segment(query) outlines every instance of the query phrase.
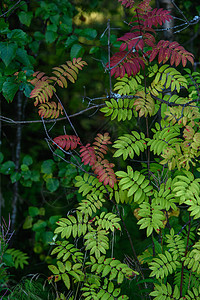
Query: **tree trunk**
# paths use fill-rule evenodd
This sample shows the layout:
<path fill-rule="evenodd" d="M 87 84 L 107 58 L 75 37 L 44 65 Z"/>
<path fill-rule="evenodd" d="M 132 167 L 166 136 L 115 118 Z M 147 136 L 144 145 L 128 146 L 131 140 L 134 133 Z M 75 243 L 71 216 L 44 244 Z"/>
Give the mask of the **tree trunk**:
<path fill-rule="evenodd" d="M 12 208 L 11 223 L 11 228 L 13 231 L 15 226 L 17 214 L 17 207 L 19 195 L 19 183 L 18 181 L 14 183 L 13 190 Z M 20 160 L 21 148 L 22 128 L 21 124 L 17 124 L 16 139 L 15 159 L 15 171 L 18 171 L 19 169 Z M 19 91 L 17 95 L 17 119 L 18 121 L 22 120 L 22 101 L 23 95 L 21 91 Z"/>
<path fill-rule="evenodd" d="M 164 32 L 164 38 L 167 40 L 172 41 L 173 39 L 173 35 L 174 19 L 165 22 L 163 26 Z M 159 7 L 157 8 L 161 8 L 161 7 L 169 11 L 172 16 L 174 6 L 173 5 L 171 1 L 172 0 L 157 0 L 156 2 Z"/>

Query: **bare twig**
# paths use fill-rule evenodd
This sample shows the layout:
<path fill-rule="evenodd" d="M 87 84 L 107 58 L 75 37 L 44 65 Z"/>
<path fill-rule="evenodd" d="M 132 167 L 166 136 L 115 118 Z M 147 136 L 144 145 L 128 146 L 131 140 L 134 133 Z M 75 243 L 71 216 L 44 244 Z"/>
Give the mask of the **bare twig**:
<path fill-rule="evenodd" d="M 22 0 L 18 0 L 10 9 L 1 15 L 0 14 L 0 18 L 5 16 L 19 4 Z"/>

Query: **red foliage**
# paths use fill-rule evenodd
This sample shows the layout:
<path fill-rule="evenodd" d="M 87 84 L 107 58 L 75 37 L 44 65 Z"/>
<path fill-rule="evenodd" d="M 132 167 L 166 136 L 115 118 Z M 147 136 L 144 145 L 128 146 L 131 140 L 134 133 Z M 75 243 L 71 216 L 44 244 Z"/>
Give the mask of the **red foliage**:
<path fill-rule="evenodd" d="M 80 153 L 81 153 L 80 157 L 82 158 L 82 162 L 84 163 L 84 165 L 90 164 L 88 165 L 93 166 L 95 164 L 96 160 L 96 156 L 94 148 L 88 144 L 85 146 L 81 146 L 80 149 L 81 147 Z"/>
<path fill-rule="evenodd" d="M 157 55 L 158 55 L 158 61 L 159 65 L 162 61 L 163 64 L 167 62 L 170 58 L 170 63 L 172 66 L 175 62 L 175 66 L 178 66 L 182 61 L 182 65 L 185 67 L 188 59 L 192 64 L 194 63 L 193 54 L 185 50 L 183 46 L 180 46 L 178 42 L 172 42 L 161 40 L 160 40 L 157 45 L 155 45 L 153 49 L 147 52 L 150 54 L 149 60 L 150 62 L 154 60 Z"/>
<path fill-rule="evenodd" d="M 81 154 L 80 156 L 84 165 L 89 164 L 92 168 L 93 171 L 94 169 L 94 174 L 96 174 L 99 181 L 104 183 L 104 185 L 105 185 L 109 184 L 112 188 L 114 187 L 114 183 L 116 183 L 116 177 L 113 169 L 114 165 L 115 164 L 109 163 L 107 159 L 104 159 L 104 155 L 107 153 L 108 147 L 107 149 L 107 144 L 111 144 L 110 139 L 110 137 L 108 133 L 102 134 L 98 133 L 94 143 L 92 147 L 89 143 L 85 146 L 81 146 L 81 151 L 80 149 Z"/>
<path fill-rule="evenodd" d="M 134 6 L 134 2 L 136 1 L 133 0 L 118 0 L 119 2 L 123 2 L 121 4 L 125 6 L 127 8 L 132 8 Z"/>
<path fill-rule="evenodd" d="M 72 150 L 76 149 L 78 144 L 80 144 L 80 138 L 74 135 L 62 135 L 60 136 L 59 136 L 53 139 L 54 143 L 63 149 L 67 150 L 71 149 Z"/>
<path fill-rule="evenodd" d="M 167 21 L 170 21 L 172 18 L 169 11 L 165 10 L 162 9 L 164 8 L 156 9 L 156 8 L 151 11 L 148 11 L 148 13 L 144 15 L 143 14 L 144 21 L 143 25 L 146 27 L 150 27 L 151 28 L 153 26 L 158 27 L 156 26 L 161 25 Z"/>
<path fill-rule="evenodd" d="M 105 159 L 103 160 L 98 161 L 93 165 L 92 170 L 93 168 L 95 175 L 96 173 L 98 180 L 99 178 L 99 182 L 103 182 L 105 186 L 106 185 L 109 184 L 111 188 L 112 187 L 113 188 L 115 183 L 117 182 L 115 174 L 113 168 L 115 166 L 113 163 L 109 163 L 107 159 Z"/>
<path fill-rule="evenodd" d="M 149 61 L 152 62 L 158 54 L 158 63 L 166 63 L 170 58 L 170 64 L 177 66 L 181 63 L 185 67 L 188 59 L 193 64 L 193 55 L 186 50 L 176 42 L 160 41 L 157 45 L 154 37 L 156 33 L 152 26 L 157 27 L 172 19 L 170 12 L 162 8 L 158 9 L 157 8 L 153 9 L 150 5 L 150 0 L 144 0 L 138 6 L 137 4 L 136 13 L 130 23 L 132 25 L 131 32 L 125 33 L 122 37 L 118 38 L 118 41 L 122 41 L 119 52 L 115 53 L 110 60 L 110 65 L 107 64 L 106 67 L 111 70 L 111 75 L 117 77 L 123 77 L 126 73 L 129 77 L 136 74 L 140 71 L 141 67 L 144 68 L 145 62 L 150 54 Z M 128 0 L 118 0 L 125 6 L 129 8 L 133 7 L 134 1 Z M 150 46 L 152 50 L 144 52 L 146 46 Z"/>
<path fill-rule="evenodd" d="M 142 56 L 141 58 L 137 52 L 133 53 L 131 52 L 129 53 L 125 51 L 121 51 L 116 53 L 111 57 L 110 63 L 111 71 L 111 75 L 114 75 L 115 73 L 115 78 L 119 77 L 123 78 L 126 72 L 128 76 L 135 75 L 140 71 L 141 67 L 144 68 L 145 64 L 145 60 Z"/>

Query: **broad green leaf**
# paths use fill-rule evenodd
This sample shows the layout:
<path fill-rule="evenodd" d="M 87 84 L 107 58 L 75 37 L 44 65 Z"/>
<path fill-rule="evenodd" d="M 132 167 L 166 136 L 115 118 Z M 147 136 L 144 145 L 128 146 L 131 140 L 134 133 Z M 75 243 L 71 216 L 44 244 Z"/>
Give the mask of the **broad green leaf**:
<path fill-rule="evenodd" d="M 50 31 L 57 32 L 57 28 L 58 29 L 56 24 L 49 24 L 51 25 L 47 25 L 47 31 Z"/>
<path fill-rule="evenodd" d="M 29 58 L 30 57 L 27 53 L 27 51 L 21 48 L 18 48 L 16 52 L 16 60 L 17 60 L 23 64 L 25 66 L 31 67 L 32 65 Z"/>
<path fill-rule="evenodd" d="M 10 178 L 12 183 L 14 183 L 18 181 L 21 177 L 21 174 L 17 172 L 15 172 L 11 174 Z"/>
<path fill-rule="evenodd" d="M 14 43 L 2 42 L 0 44 L 0 57 L 3 61 L 6 66 L 7 67 L 14 58 L 17 50 L 17 44 Z"/>
<path fill-rule="evenodd" d="M 37 216 L 38 214 L 39 216 L 39 208 L 31 206 L 28 208 L 29 215 L 33 217 Z"/>
<path fill-rule="evenodd" d="M 0 162 L 1 164 L 4 158 L 4 156 L 2 152 L 0 152 Z"/>
<path fill-rule="evenodd" d="M 22 164 L 21 166 L 21 170 L 24 172 L 26 172 L 30 169 L 29 168 L 26 164 Z"/>
<path fill-rule="evenodd" d="M 20 11 L 18 15 L 20 22 L 25 25 L 29 27 L 31 23 L 31 21 L 33 17 L 33 13 L 31 12 Z"/>
<path fill-rule="evenodd" d="M 78 41 L 78 37 L 76 35 L 72 35 L 68 37 L 64 45 L 65 45 L 66 49 L 68 47 L 71 47 L 74 43 Z"/>
<path fill-rule="evenodd" d="M 91 48 L 89 52 L 89 54 L 93 54 L 97 52 L 100 48 L 95 46 Z M 101 110 L 102 112 L 102 109 Z"/>
<path fill-rule="evenodd" d="M 85 50 L 82 46 L 78 44 L 74 44 L 71 49 L 70 52 L 70 57 L 71 59 L 81 57 L 83 57 L 83 55 L 85 51 Z"/>
<path fill-rule="evenodd" d="M 55 162 L 51 159 L 43 161 L 41 168 L 41 172 L 47 174 L 51 174 L 53 171 L 55 166 Z"/>
<path fill-rule="evenodd" d="M 46 187 L 50 192 L 54 192 L 58 189 L 59 185 L 59 180 L 56 178 L 48 178 L 46 181 Z"/>
<path fill-rule="evenodd" d="M 4 76 L 0 77 L 0 91 L 2 91 L 2 89 L 3 85 L 7 78 L 7 76 Z"/>
<path fill-rule="evenodd" d="M 40 180 L 40 174 L 38 170 L 33 170 L 32 172 L 31 170 L 31 175 L 30 176 L 31 180 L 35 182 L 39 182 Z"/>
<path fill-rule="evenodd" d="M 23 30 L 19 29 L 15 29 L 13 30 L 7 35 L 8 39 L 17 43 L 17 45 L 22 46 L 23 46 L 28 42 L 27 37 L 27 35 Z"/>
<path fill-rule="evenodd" d="M 37 231 L 35 232 L 42 231 L 45 227 L 46 229 L 47 224 L 48 223 L 42 220 L 38 220 L 33 226 L 33 231 Z"/>
<path fill-rule="evenodd" d="M 78 35 L 86 38 L 89 40 L 91 40 L 95 39 L 97 35 L 97 31 L 94 29 L 90 28 L 86 28 L 78 32 Z"/>
<path fill-rule="evenodd" d="M 14 97 L 17 92 L 19 88 L 19 85 L 14 82 L 15 81 L 10 78 L 6 78 L 8 79 L 4 82 L 2 90 L 3 94 L 3 95 L 7 101 L 8 103 L 13 101 Z"/>
<path fill-rule="evenodd" d="M 15 163 L 12 161 L 8 161 L 4 163 L 3 163 L 0 168 L 0 173 L 5 174 L 5 175 L 12 174 L 13 170 L 14 172 L 15 167 Z"/>
<path fill-rule="evenodd" d="M 23 162 L 22 160 L 23 164 L 26 164 L 28 166 L 32 164 L 33 162 L 33 160 L 31 156 L 30 155 L 26 155 L 25 157 L 24 155 Z"/>
<path fill-rule="evenodd" d="M 45 39 L 47 43 L 53 43 L 56 39 L 58 36 L 57 32 L 51 31 L 46 31 L 45 35 Z"/>
<path fill-rule="evenodd" d="M 27 216 L 23 225 L 23 229 L 28 229 L 32 228 L 32 226 L 33 218 L 31 216 Z"/>
<path fill-rule="evenodd" d="M 43 35 L 40 31 L 36 31 L 35 33 L 34 31 L 34 39 L 35 37 L 36 41 L 40 41 L 44 40 L 45 36 L 44 38 L 44 33 Z"/>

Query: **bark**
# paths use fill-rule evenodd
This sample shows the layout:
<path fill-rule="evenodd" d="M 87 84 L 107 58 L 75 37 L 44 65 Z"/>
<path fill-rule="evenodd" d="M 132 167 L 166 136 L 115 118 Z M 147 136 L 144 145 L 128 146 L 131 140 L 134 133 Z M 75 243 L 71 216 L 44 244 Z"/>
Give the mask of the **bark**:
<path fill-rule="evenodd" d="M 167 40 L 172 41 L 173 39 L 173 35 L 174 19 L 165 22 L 163 26 L 164 32 L 164 38 Z M 155 2 L 158 3 L 159 7 L 157 8 L 161 8 L 161 7 L 169 11 L 172 16 L 173 12 L 173 9 L 174 7 L 171 1 L 172 0 L 159 0 Z"/>
<path fill-rule="evenodd" d="M 17 209 L 19 194 L 19 183 L 18 181 L 14 183 L 13 190 L 12 208 L 11 223 L 11 230 L 14 230 L 16 222 L 17 213 Z M 15 159 L 15 170 L 18 171 L 20 163 L 21 146 L 22 132 L 22 126 L 19 122 L 17 125 L 16 134 L 16 140 Z M 22 102 L 23 96 L 22 92 L 19 91 L 17 97 L 17 120 L 21 121 L 22 119 Z"/>

